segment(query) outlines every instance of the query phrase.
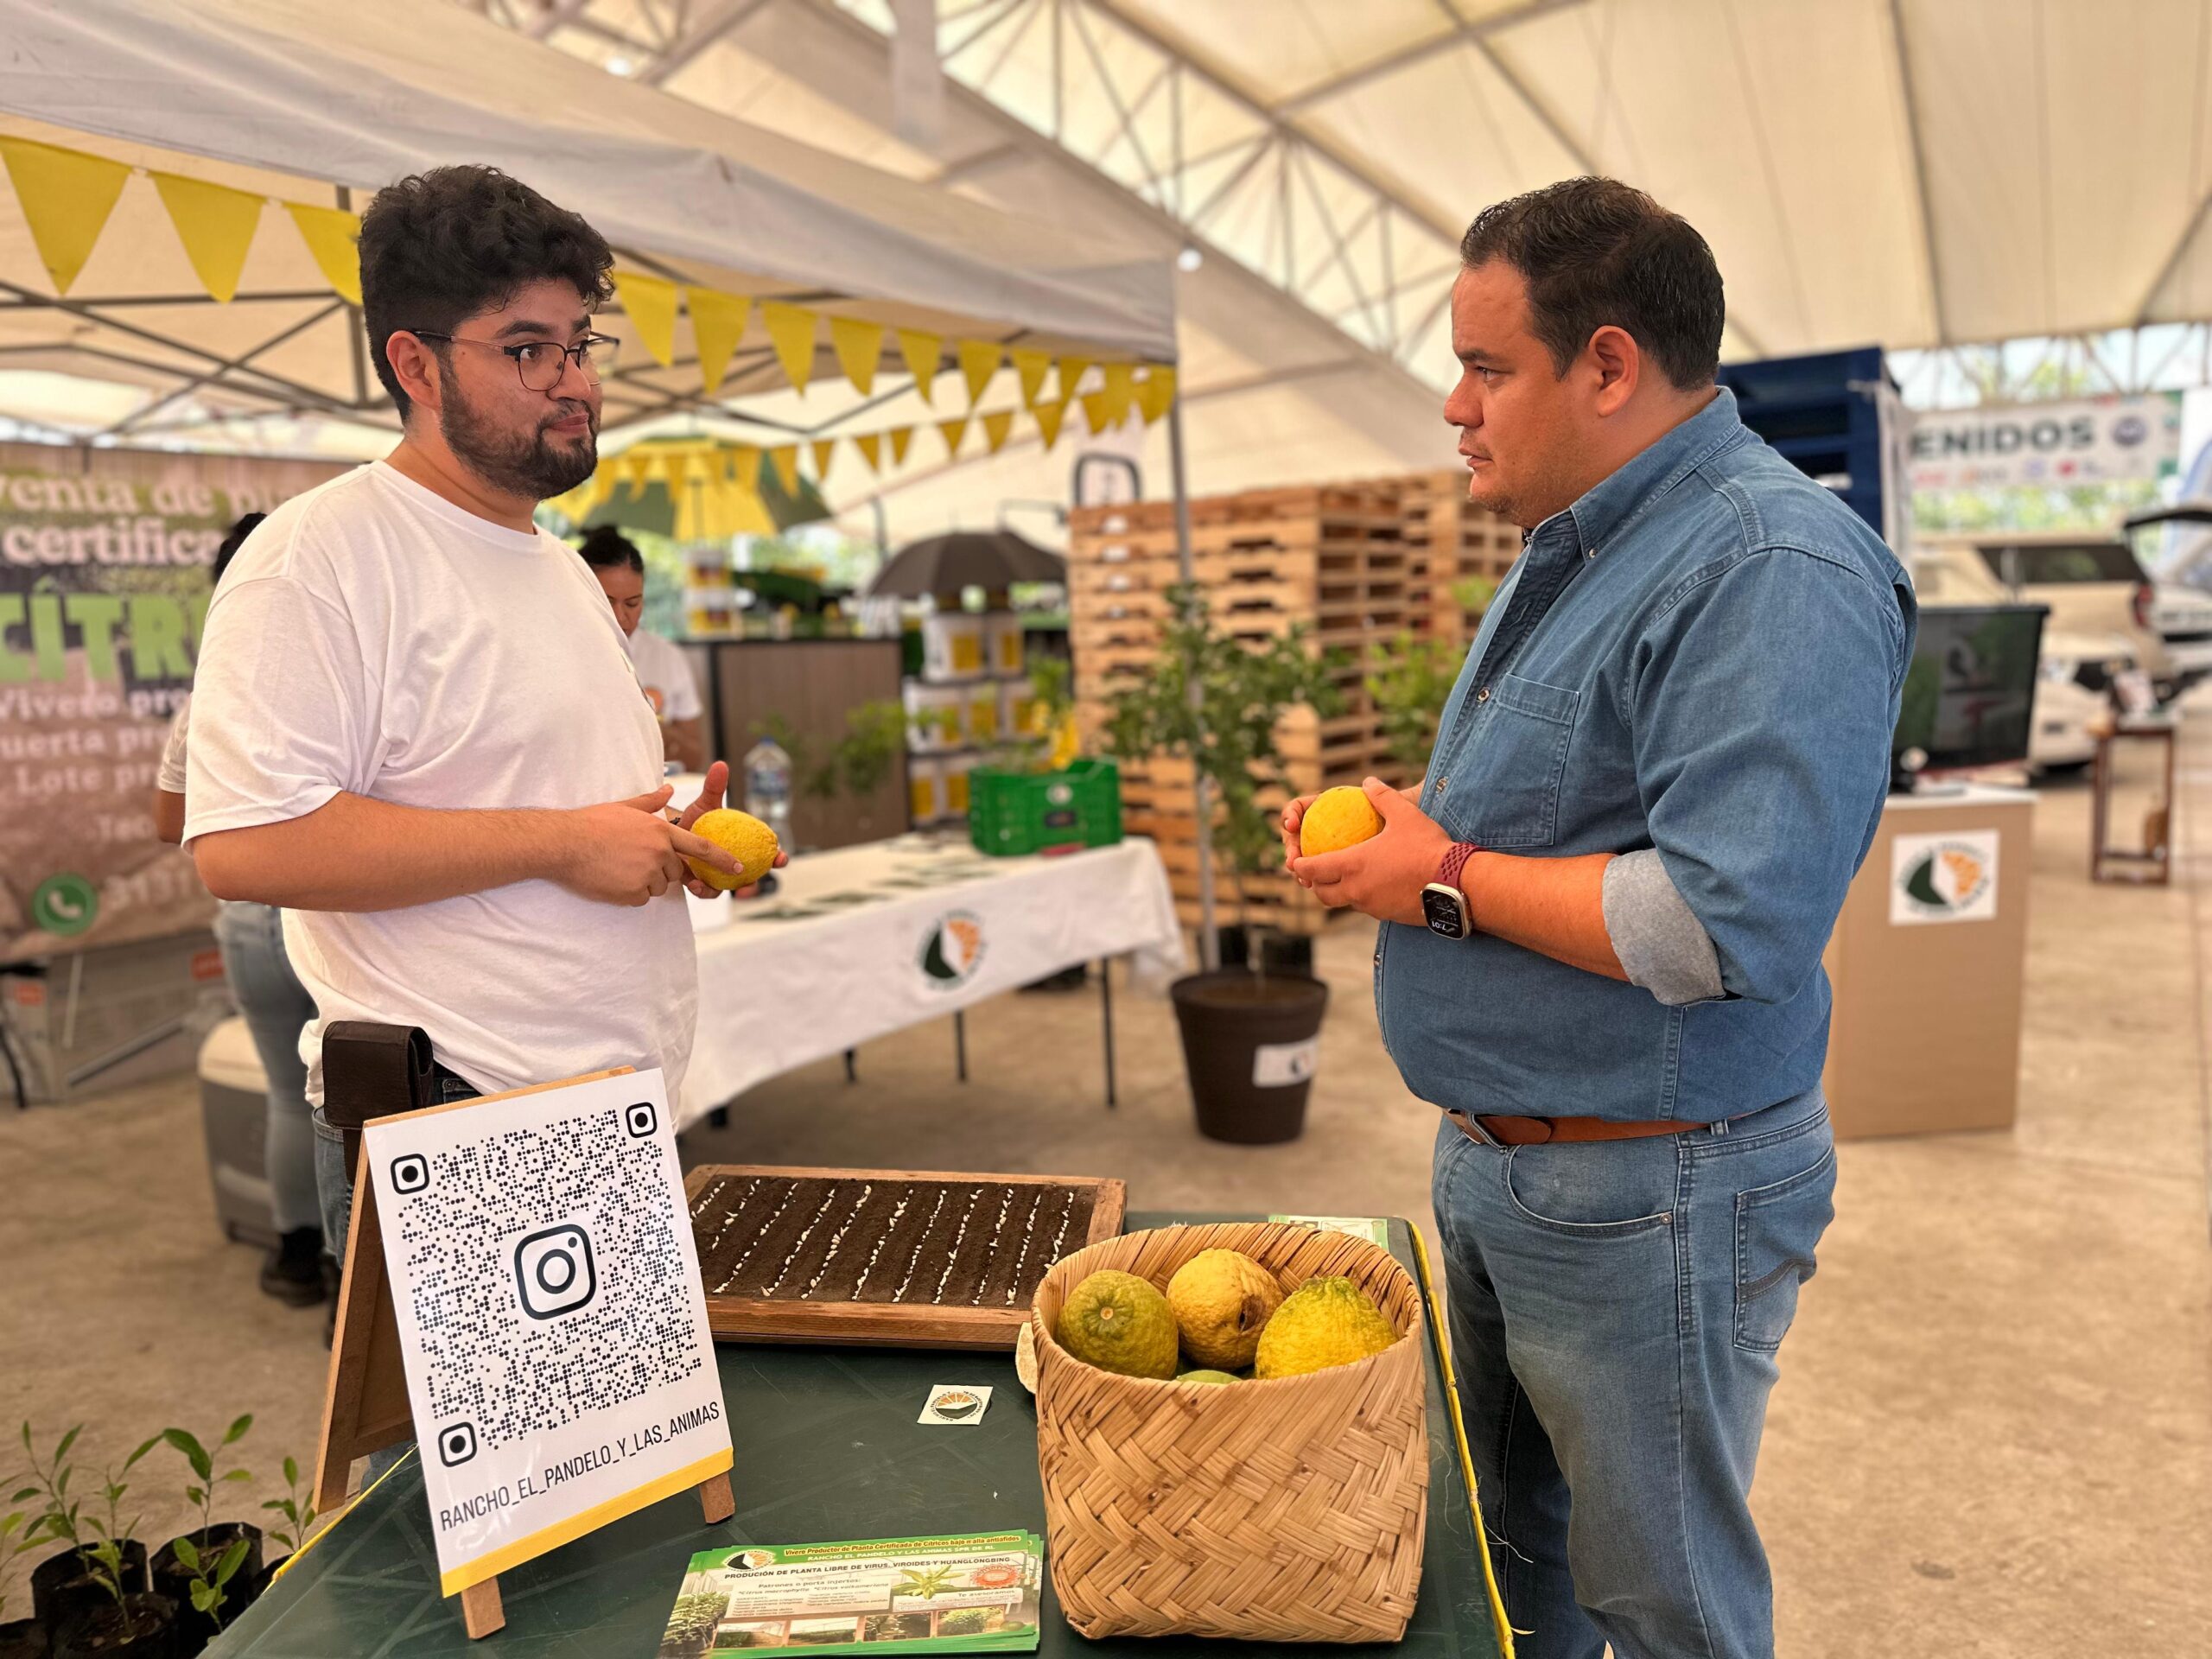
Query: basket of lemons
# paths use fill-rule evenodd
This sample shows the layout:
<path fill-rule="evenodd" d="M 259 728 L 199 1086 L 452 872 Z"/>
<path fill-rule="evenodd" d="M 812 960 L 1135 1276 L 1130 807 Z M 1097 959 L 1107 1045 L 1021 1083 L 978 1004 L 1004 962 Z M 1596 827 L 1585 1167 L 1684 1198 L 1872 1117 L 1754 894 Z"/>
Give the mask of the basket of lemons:
<path fill-rule="evenodd" d="M 1279 1641 L 1392 1642 L 1402 1637 L 1418 1597 L 1429 1470 L 1420 1294 L 1391 1255 L 1366 1241 L 1299 1225 L 1250 1223 L 1169 1227 L 1111 1238 L 1061 1260 L 1039 1285 L 1033 1315 L 1039 1448 L 1053 1582 L 1071 1625 L 1085 1637 L 1185 1635 Z"/>

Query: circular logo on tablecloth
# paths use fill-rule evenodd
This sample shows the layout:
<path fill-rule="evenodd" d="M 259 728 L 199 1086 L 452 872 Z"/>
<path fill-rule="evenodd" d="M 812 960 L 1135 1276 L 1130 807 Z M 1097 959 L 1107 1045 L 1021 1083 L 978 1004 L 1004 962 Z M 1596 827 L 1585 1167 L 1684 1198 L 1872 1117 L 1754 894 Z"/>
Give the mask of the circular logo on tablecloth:
<path fill-rule="evenodd" d="M 1904 899 L 1917 913 L 1931 917 L 1946 917 L 1969 910 L 1988 892 L 1992 875 L 1981 849 L 1967 843 L 1942 843 L 1929 849 L 1904 873 L 1901 887 Z"/>
<path fill-rule="evenodd" d="M 957 988 L 972 979 L 984 955 L 984 938 L 982 920 L 972 912 L 963 910 L 947 912 L 925 936 L 918 959 L 922 972 L 934 988 L 946 990 Z"/>

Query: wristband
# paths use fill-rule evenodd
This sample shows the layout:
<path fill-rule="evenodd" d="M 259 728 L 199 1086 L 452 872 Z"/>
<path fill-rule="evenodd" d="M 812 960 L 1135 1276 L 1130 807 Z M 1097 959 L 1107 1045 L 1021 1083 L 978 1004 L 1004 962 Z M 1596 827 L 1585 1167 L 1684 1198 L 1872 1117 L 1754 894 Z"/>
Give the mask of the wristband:
<path fill-rule="evenodd" d="M 1440 862 L 1435 880 L 1441 885 L 1455 888 L 1459 887 L 1461 873 L 1472 854 L 1479 849 L 1472 842 L 1460 842 L 1453 843 L 1448 849 Z"/>

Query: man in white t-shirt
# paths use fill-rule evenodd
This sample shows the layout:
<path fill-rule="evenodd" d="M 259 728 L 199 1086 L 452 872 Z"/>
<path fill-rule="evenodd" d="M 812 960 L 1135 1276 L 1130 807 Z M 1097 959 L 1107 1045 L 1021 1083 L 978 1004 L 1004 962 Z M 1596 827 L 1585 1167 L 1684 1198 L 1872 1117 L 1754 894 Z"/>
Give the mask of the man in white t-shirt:
<path fill-rule="evenodd" d="M 600 584 L 625 634 L 627 650 L 641 685 L 660 721 L 667 755 L 690 771 L 700 771 L 705 764 L 702 709 L 692 670 L 683 652 L 670 640 L 640 626 L 645 593 L 645 565 L 638 547 L 613 526 L 602 524 L 588 533 L 577 550 Z"/>
<path fill-rule="evenodd" d="M 720 804 L 728 772 L 717 766 L 681 819 L 667 816 L 660 734 L 603 595 L 573 549 L 533 526 L 535 504 L 582 481 L 594 467 L 602 373 L 615 343 L 591 331 L 591 311 L 610 296 L 611 251 L 591 226 L 493 168 L 457 166 L 405 179 L 375 197 L 359 232 L 363 307 L 372 362 L 404 425 L 391 455 L 289 500 L 269 517 L 236 561 L 211 607 L 195 681 L 184 835 L 205 883 L 217 895 L 283 906 L 288 955 L 320 1011 L 301 1039 L 318 1109 L 321 1025 L 358 1018 L 421 1027 L 430 1034 L 447 1099 L 491 1092 L 622 1064 L 663 1069 L 671 1100 L 679 1093 L 694 1033 L 696 969 L 685 902 L 686 855 L 729 871 L 734 861 L 687 829 L 698 812 Z M 319 1120 L 326 1237 L 341 1248 L 346 1220 L 344 1166 Z"/>

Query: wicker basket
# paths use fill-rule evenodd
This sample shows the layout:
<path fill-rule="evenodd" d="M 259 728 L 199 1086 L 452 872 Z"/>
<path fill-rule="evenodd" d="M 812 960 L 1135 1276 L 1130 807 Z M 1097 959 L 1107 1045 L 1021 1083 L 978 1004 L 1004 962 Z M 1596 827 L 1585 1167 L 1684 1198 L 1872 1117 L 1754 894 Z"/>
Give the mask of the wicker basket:
<path fill-rule="evenodd" d="M 1041 1282 L 1033 1305 L 1039 1448 L 1053 1581 L 1070 1624 L 1086 1637 L 1180 1635 L 1281 1641 L 1393 1642 L 1402 1637 L 1418 1597 L 1429 1476 L 1421 1300 L 1412 1280 L 1389 1253 L 1364 1241 L 1287 1224 L 1236 1224 L 1166 1228 L 1104 1241 L 1058 1262 Z M 1306 1376 L 1229 1386 L 1166 1382 L 1112 1375 L 1077 1361 L 1052 1336 L 1066 1294 L 1092 1271 L 1119 1268 L 1163 1287 L 1179 1266 L 1206 1248 L 1240 1249 L 1274 1272 L 1287 1291 L 1315 1276 L 1351 1276 L 1407 1338 L 1371 1358 Z"/>

